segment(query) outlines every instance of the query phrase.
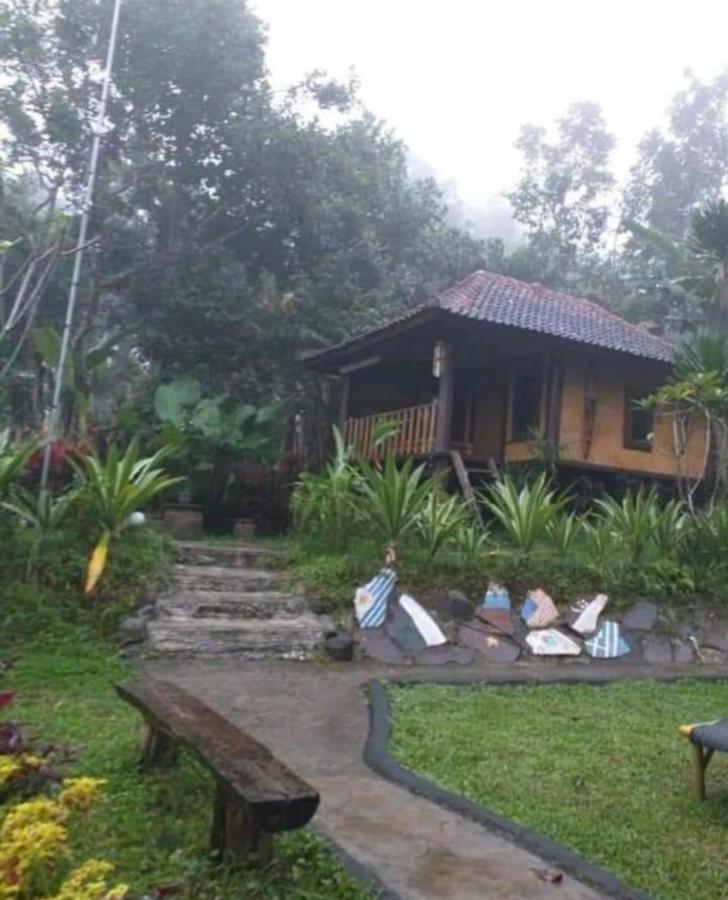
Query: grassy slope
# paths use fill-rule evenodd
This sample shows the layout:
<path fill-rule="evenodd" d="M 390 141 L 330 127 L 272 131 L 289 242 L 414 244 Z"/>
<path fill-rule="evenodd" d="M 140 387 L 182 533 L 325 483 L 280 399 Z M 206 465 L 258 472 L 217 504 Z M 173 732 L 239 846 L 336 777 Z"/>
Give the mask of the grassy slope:
<path fill-rule="evenodd" d="M 670 685 L 653 682 L 624 683 L 598 688 L 583 685 L 503 688 L 433 686 L 389 687 L 393 711 L 392 753 L 409 768 L 516 821 L 553 838 L 661 900 L 714 900 L 728 896 L 728 869 L 725 864 L 728 841 L 728 755 L 717 754 L 707 772 L 708 800 L 699 804 L 690 795 L 690 753 L 688 743 L 676 734 L 676 725 L 728 715 L 728 684 L 685 681 Z"/>
<path fill-rule="evenodd" d="M 112 682 L 129 676 L 129 670 L 106 645 L 76 631 L 63 638 L 42 637 L 32 646 L 19 651 L 0 645 L 0 659 L 19 654 L 18 663 L 0 679 L 0 687 L 19 692 L 8 717 L 26 724 L 28 731 L 42 741 L 63 742 L 79 749 L 73 764 L 64 767 L 64 775 L 75 772 L 107 778 L 107 798 L 74 835 L 77 860 L 100 856 L 117 864 L 116 878 L 130 884 L 140 894 L 154 885 L 182 882 L 187 887 L 181 897 L 211 900 L 300 898 L 307 900 L 331 898 L 357 900 L 368 896 L 332 859 L 323 842 L 308 833 L 285 834 L 279 842 L 279 861 L 275 870 L 263 876 L 212 867 L 206 859 L 212 788 L 209 776 L 189 758 L 176 771 L 167 774 L 141 775 L 136 771 L 137 717 L 132 709 L 117 699 L 111 688 Z"/>

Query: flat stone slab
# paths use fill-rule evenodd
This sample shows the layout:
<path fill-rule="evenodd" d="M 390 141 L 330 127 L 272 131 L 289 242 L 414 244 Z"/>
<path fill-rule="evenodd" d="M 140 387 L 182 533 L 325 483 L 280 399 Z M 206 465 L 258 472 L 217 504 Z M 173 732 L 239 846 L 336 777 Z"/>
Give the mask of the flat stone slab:
<path fill-rule="evenodd" d="M 643 657 L 646 662 L 652 664 L 670 664 L 673 660 L 673 655 L 672 646 L 670 640 L 666 638 L 656 637 L 651 636 L 645 639 L 642 648 Z"/>
<path fill-rule="evenodd" d="M 284 659 L 311 659 L 323 642 L 324 635 L 319 618 L 310 612 L 290 618 L 231 619 L 209 618 L 160 618 L 148 624 L 148 649 L 154 655 L 235 656 L 241 659 L 261 659 L 268 656 Z"/>
<path fill-rule="evenodd" d="M 222 566 L 236 568 L 280 568 L 284 564 L 285 556 L 281 551 L 254 545 L 240 544 L 233 542 L 185 541 L 176 541 L 175 545 L 178 561 L 183 564 L 188 564 L 200 566 Z"/>
<path fill-rule="evenodd" d="M 721 626 L 707 627 L 701 634 L 700 643 L 705 646 L 723 651 L 728 653 L 728 628 Z"/>
<path fill-rule="evenodd" d="M 226 566 L 178 564 L 172 568 L 172 583 L 175 589 L 186 590 L 200 590 L 230 592 L 263 591 L 278 590 L 286 583 L 282 573 L 249 567 L 244 569 Z"/>
<path fill-rule="evenodd" d="M 469 618 L 473 615 L 474 605 L 461 591 L 452 590 L 441 593 L 435 593 L 420 600 L 422 605 L 433 614 L 444 622 L 450 622 Z"/>
<path fill-rule="evenodd" d="M 228 592 L 199 590 L 195 591 L 183 590 L 178 593 L 171 591 L 157 602 L 157 613 L 160 618 L 181 618 L 260 619 L 297 616 L 307 612 L 308 607 L 304 597 L 292 594 L 268 592 L 264 593 Z"/>
<path fill-rule="evenodd" d="M 689 641 L 683 640 L 673 640 L 672 645 L 674 662 L 676 663 L 685 664 L 695 662 L 695 648 Z"/>
<path fill-rule="evenodd" d="M 637 601 L 628 611 L 622 620 L 622 624 L 625 629 L 641 631 L 651 631 L 655 626 L 658 613 L 658 608 L 654 603 L 647 601 Z"/>
<path fill-rule="evenodd" d="M 416 656 L 415 663 L 434 666 L 459 665 L 468 665 L 472 663 L 474 659 L 474 652 L 468 648 L 448 643 L 444 645 L 428 648 Z"/>
<path fill-rule="evenodd" d="M 408 662 L 409 658 L 387 633 L 384 627 L 376 628 L 361 629 L 358 634 L 359 643 L 364 653 L 371 658 L 386 664 L 404 664 Z"/>
<path fill-rule="evenodd" d="M 457 632 L 457 642 L 483 655 L 489 662 L 498 663 L 508 663 L 515 662 L 521 655 L 521 649 L 506 636 L 489 631 L 479 625 L 466 623 L 461 623 Z"/>

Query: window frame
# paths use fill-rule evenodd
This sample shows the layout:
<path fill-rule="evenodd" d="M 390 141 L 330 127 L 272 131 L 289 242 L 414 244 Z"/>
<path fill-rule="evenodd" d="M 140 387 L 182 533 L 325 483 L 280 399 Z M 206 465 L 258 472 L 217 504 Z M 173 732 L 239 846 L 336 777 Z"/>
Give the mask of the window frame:
<path fill-rule="evenodd" d="M 639 411 L 634 408 L 634 402 L 647 396 L 654 392 L 654 389 L 632 386 L 624 386 L 623 439 L 623 448 L 648 453 L 653 452 L 653 442 L 647 437 L 640 439 L 633 438 L 631 428 L 632 414 Z M 649 418 L 649 423 L 647 433 L 654 435 L 654 414 L 652 410 L 642 410 Z"/>

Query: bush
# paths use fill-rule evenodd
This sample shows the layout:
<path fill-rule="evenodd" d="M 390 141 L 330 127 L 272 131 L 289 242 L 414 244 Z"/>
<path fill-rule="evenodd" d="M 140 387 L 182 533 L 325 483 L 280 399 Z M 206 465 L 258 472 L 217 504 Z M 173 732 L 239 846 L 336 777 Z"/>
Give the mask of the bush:
<path fill-rule="evenodd" d="M 141 602 L 152 598 L 163 583 L 171 551 L 169 540 L 152 527 L 129 530 L 115 543 L 106 574 L 92 600 L 84 598 L 82 591 L 84 566 L 94 539 L 93 532 L 81 523 L 39 536 L 31 529 L 19 529 L 7 533 L 3 545 L 3 566 L 0 575 L 0 593 L 3 603 L 3 623 L 8 632 L 21 636 L 51 634 L 61 624 L 71 624 L 108 634 L 113 633 L 124 616 Z"/>

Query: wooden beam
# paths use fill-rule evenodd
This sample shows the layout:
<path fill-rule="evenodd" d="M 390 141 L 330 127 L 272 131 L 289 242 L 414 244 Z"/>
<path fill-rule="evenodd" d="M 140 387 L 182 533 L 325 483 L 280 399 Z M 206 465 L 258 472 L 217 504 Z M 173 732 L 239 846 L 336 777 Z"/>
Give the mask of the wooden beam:
<path fill-rule="evenodd" d="M 351 377 L 347 374 L 342 376 L 341 383 L 341 390 L 339 410 L 339 428 L 342 434 L 344 434 L 347 420 L 349 417 L 349 411 L 351 388 Z"/>
<path fill-rule="evenodd" d="M 444 342 L 443 366 L 439 381 L 437 425 L 435 439 L 435 452 L 446 452 L 450 450 L 451 437 L 455 378 L 454 360 L 452 342 Z"/>

